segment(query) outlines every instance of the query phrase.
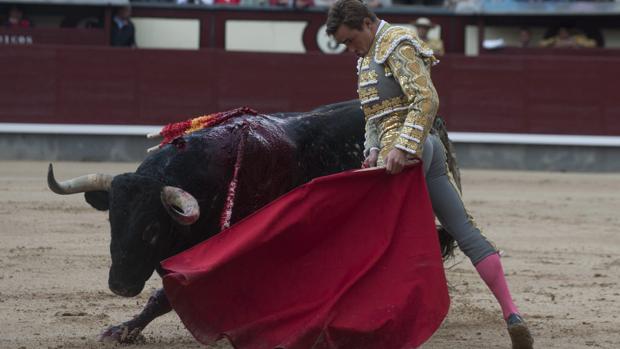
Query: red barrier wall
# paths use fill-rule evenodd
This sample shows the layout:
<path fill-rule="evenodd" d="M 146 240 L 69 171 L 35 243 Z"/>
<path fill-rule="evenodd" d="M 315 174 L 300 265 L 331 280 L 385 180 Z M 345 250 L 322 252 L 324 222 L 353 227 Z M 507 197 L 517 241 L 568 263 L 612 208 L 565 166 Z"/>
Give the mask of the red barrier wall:
<path fill-rule="evenodd" d="M 355 98 L 355 59 L 351 57 L 334 57 L 321 54 L 296 55 L 282 54 L 233 53 L 217 50 L 186 51 L 182 50 L 144 50 L 109 48 L 39 47 L 13 47 L 0 49 L 0 66 L 12 68 L 0 70 L 0 122 L 102 123 L 119 124 L 158 124 L 246 105 L 265 112 L 280 111 L 303 111 L 326 103 Z"/>
<path fill-rule="evenodd" d="M 566 134 L 587 135 L 620 135 L 620 100 L 615 97 L 615 85 L 620 72 L 620 57 L 540 56 L 489 56 L 473 57 L 445 57 L 433 71 L 433 78 L 440 94 L 440 111 L 449 122 L 449 129 L 463 131 Z"/>
<path fill-rule="evenodd" d="M 25 47 L 13 46 L 0 49 L 0 122 L 86 123 L 127 124 L 160 124 L 246 105 L 263 112 L 307 110 L 323 104 L 355 98 L 355 58 L 347 55 L 235 53 L 209 49 L 194 51 L 154 50 L 57 46 L 41 46 Z M 506 55 L 471 57 L 451 55 L 443 58 L 441 63 L 433 69 L 433 78 L 440 94 L 440 114 L 448 120 L 450 130 L 459 131 L 607 135 L 618 135 L 620 131 L 620 101 L 612 95 L 620 70 L 620 57 L 510 56 Z"/>

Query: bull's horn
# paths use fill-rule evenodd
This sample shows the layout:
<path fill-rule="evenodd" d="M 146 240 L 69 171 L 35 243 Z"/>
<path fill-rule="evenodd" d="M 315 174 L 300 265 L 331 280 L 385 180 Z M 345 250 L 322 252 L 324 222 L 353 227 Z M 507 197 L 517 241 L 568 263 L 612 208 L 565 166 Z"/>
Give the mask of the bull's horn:
<path fill-rule="evenodd" d="M 159 149 L 160 147 L 160 145 L 156 145 L 156 146 L 151 147 L 147 149 L 147 153 L 150 153 Z"/>
<path fill-rule="evenodd" d="M 113 175 L 105 174 L 91 174 L 78 177 L 58 183 L 54 176 L 52 164 L 50 162 L 49 166 L 47 179 L 49 188 L 55 193 L 64 195 L 84 192 L 97 191 L 107 191 L 111 188 L 111 183 L 114 177 Z"/>
<path fill-rule="evenodd" d="M 161 133 L 158 131 L 158 132 L 149 133 L 145 136 L 149 139 L 162 137 L 161 136 Z"/>
<path fill-rule="evenodd" d="M 189 193 L 179 188 L 170 186 L 165 186 L 162 190 L 160 195 L 162 203 L 169 215 L 179 224 L 187 226 L 196 222 L 200 215 L 200 209 L 197 200 Z"/>

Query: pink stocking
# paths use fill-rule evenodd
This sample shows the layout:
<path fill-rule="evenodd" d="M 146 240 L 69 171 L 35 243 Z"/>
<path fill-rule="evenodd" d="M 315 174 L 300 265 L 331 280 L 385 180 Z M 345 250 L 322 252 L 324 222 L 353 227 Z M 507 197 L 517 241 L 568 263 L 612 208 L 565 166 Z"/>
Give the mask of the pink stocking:
<path fill-rule="evenodd" d="M 475 267 L 480 275 L 494 295 L 501 307 L 503 313 L 504 319 L 507 319 L 510 314 L 515 313 L 519 313 L 517 308 L 512 299 L 504 274 L 499 255 L 496 253 L 490 255 L 475 265 Z"/>

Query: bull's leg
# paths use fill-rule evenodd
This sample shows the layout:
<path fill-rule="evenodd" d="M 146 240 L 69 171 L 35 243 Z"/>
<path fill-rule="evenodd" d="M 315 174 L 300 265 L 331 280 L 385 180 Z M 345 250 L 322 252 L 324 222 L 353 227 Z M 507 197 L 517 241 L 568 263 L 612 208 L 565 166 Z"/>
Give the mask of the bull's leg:
<path fill-rule="evenodd" d="M 99 341 L 123 343 L 131 343 L 143 341 L 144 337 L 141 335 L 141 331 L 154 319 L 171 311 L 172 309 L 163 289 L 158 289 L 152 294 L 143 310 L 133 318 L 119 325 L 111 326 L 104 330 L 98 337 Z"/>

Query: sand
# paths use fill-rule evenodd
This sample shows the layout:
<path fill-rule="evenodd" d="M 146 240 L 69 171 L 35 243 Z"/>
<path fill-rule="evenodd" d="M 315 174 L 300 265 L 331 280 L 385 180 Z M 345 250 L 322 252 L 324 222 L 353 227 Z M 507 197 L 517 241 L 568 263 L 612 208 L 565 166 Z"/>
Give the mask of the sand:
<path fill-rule="evenodd" d="M 503 263 L 515 299 L 530 324 L 538 348 L 620 348 L 620 187 L 620 174 L 592 174 L 463 170 L 464 196 L 467 206 L 487 235 L 503 252 Z M 109 264 L 109 227 L 106 213 L 95 211 L 84 200 L 82 195 L 60 196 L 48 191 L 45 181 L 47 162 L 0 162 L 0 313 L 0 348 L 108 348 L 116 346 L 97 342 L 96 337 L 104 327 L 125 321 L 140 311 L 152 291 L 161 286 L 160 278 L 152 277 L 140 297 L 124 298 L 113 295 L 107 288 L 107 276 Z M 443 325 L 423 348 L 511 348 L 498 305 L 467 259 L 460 252 L 446 267 L 452 301 L 451 310 Z M 188 333 L 174 312 L 157 319 L 143 331 L 146 343 L 122 346 L 128 348 L 203 348 Z M 56 163 L 56 175 L 61 179 L 93 172 L 120 173 L 135 170 L 137 163 Z M 230 348 L 224 342 L 217 348 Z"/>

